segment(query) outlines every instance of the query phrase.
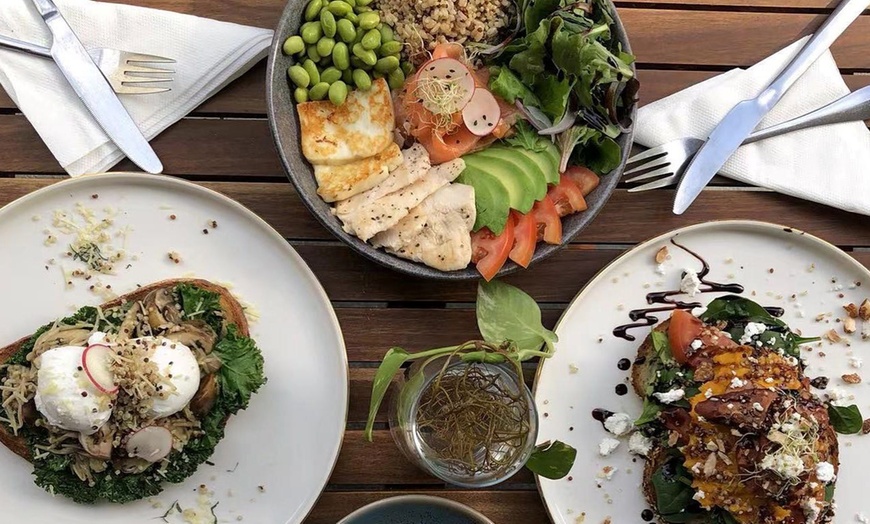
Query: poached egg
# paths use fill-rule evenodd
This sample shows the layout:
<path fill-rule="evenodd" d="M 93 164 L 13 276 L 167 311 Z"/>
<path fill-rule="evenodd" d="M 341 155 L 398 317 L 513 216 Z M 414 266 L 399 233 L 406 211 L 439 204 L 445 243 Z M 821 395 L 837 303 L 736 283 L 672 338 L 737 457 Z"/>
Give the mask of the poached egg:
<path fill-rule="evenodd" d="M 162 338 L 149 340 L 152 345 L 153 351 L 151 361 L 155 363 L 161 377 L 170 383 L 170 388 L 164 385 L 162 391 L 152 398 L 151 414 L 156 418 L 163 418 L 181 411 L 190 401 L 197 392 L 200 382 L 200 372 L 198 363 L 192 351 L 183 344 Z"/>

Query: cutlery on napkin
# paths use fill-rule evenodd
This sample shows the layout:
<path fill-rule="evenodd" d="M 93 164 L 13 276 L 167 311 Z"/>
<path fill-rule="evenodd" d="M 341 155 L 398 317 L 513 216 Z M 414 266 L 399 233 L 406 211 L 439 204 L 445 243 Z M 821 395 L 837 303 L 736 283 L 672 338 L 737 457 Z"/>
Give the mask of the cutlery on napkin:
<path fill-rule="evenodd" d="M 849 211 L 870 215 L 870 138 L 870 132 L 864 123 L 852 122 L 808 129 L 741 147 L 720 170 L 720 174 L 750 184 Z M 746 70 L 732 70 L 641 108 L 637 118 L 635 141 L 644 146 L 653 147 L 684 136 L 705 139 L 732 107 L 740 101 L 757 96 L 801 48 L 804 38 Z M 830 52 L 825 52 L 794 85 L 762 121 L 758 128 L 764 128 L 807 113 L 849 93 Z"/>
<path fill-rule="evenodd" d="M 59 8 L 85 47 L 113 47 L 175 58 L 176 62 L 173 67 L 176 72 L 171 91 L 143 97 L 121 97 L 122 102 L 143 133 L 149 140 L 189 113 L 203 102 L 266 56 L 272 39 L 272 31 L 159 10 L 84 0 L 55 0 Z M 0 84 L 32 124 L 61 165 L 71 176 L 106 171 L 125 157 L 93 119 L 54 63 L 13 51 L 0 49 Z M 28 1 L 0 2 L 0 34 L 43 45 L 50 43 L 50 36 L 40 16 Z"/>

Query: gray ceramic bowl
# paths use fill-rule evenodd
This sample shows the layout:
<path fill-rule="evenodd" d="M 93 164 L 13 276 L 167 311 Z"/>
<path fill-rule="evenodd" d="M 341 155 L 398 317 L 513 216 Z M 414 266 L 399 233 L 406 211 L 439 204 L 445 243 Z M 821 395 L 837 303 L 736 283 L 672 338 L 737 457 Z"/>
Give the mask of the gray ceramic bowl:
<path fill-rule="evenodd" d="M 303 157 L 299 139 L 300 130 L 291 89 L 285 72 L 291 64 L 291 59 L 283 54 L 282 46 L 285 39 L 298 31 L 306 0 L 290 0 L 277 26 L 268 64 L 267 89 L 268 112 L 272 133 L 285 170 L 305 205 L 331 233 L 363 256 L 386 267 L 414 276 L 444 280 L 470 280 L 479 278 L 479 272 L 472 266 L 460 271 L 443 272 L 424 265 L 396 257 L 374 247 L 343 231 L 339 219 L 331 213 L 330 206 L 320 198 L 316 191 L 317 187 L 312 168 Z M 533 257 L 532 264 L 547 258 L 570 242 L 594 219 L 614 191 L 620 179 L 631 149 L 633 130 L 618 138 L 623 153 L 620 166 L 602 179 L 600 186 L 587 197 L 588 209 L 584 212 L 563 218 L 563 241 L 562 245 L 539 244 Z M 630 52 L 628 39 L 620 19 L 616 15 L 615 32 L 624 49 Z M 502 276 L 519 271 L 520 267 L 509 260 L 497 275 Z M 635 120 L 636 106 L 631 111 L 631 119 Z"/>
<path fill-rule="evenodd" d="M 457 502 L 438 497 L 422 495 L 404 495 L 381 500 L 368 505 L 354 512 L 341 520 L 338 524 L 494 524 L 491 520 L 474 510 Z"/>

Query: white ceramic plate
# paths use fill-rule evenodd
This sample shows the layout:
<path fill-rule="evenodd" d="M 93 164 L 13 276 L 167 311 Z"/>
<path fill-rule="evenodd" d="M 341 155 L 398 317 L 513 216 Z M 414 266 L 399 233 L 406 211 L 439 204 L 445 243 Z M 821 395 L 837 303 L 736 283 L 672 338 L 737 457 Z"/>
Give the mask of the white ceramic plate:
<path fill-rule="evenodd" d="M 54 246 L 45 246 L 43 230 L 50 225 L 53 210 L 71 210 L 78 201 L 101 214 L 104 207 L 118 208 L 117 227 L 130 227 L 126 242 L 131 266 L 102 281 L 120 294 L 162 279 L 195 276 L 230 285 L 232 292 L 259 312 L 260 318 L 251 325 L 252 336 L 264 354 L 267 383 L 251 400 L 249 408 L 230 420 L 224 437 L 211 460 L 215 466 L 204 465 L 183 484 L 166 484 L 166 490 L 156 498 L 161 508 L 149 500 L 123 505 L 80 506 L 62 497 L 53 497 L 32 483 L 30 465 L 0 445 L 0 502 L 3 514 L 27 523 L 154 523 L 176 499 L 184 507 L 196 507 L 196 488 L 204 483 L 212 492 L 219 522 L 241 521 L 263 524 L 300 522 L 315 503 L 332 470 L 341 445 L 347 414 L 347 361 L 339 325 L 325 293 L 305 263 L 279 234 L 241 205 L 221 195 L 182 180 L 138 174 L 115 174 L 87 177 L 59 183 L 29 195 L 0 209 L 0 346 L 11 343 L 49 321 L 72 312 L 78 306 L 103 303 L 78 279 L 73 289 L 67 289 L 59 265 L 74 266 L 57 255 L 65 249 L 63 236 Z M 174 264 L 167 255 L 171 250 L 179 253 L 182 263 Z M 213 230 L 207 224 L 214 219 L 219 226 Z M 56 265 L 45 267 L 50 258 L 56 258 Z"/>
<path fill-rule="evenodd" d="M 751 221 L 727 221 L 701 224 L 681 229 L 641 244 L 613 262 L 588 283 L 561 318 L 556 331 L 559 337 L 556 354 L 539 367 L 535 395 L 541 418 L 539 440 L 559 439 L 577 448 L 578 456 L 569 478 L 553 481 L 539 478 L 539 487 L 553 521 L 560 524 L 599 524 L 609 517 L 614 524 L 641 523 L 641 512 L 647 508 L 640 487 L 644 462 L 629 455 L 626 441 L 610 456 L 601 457 L 597 451 L 600 440 L 609 435 L 590 414 L 596 407 L 638 416 L 642 404 L 630 388 L 627 395 L 617 396 L 614 386 L 626 382 L 630 372 L 618 370 L 617 361 L 623 358 L 635 359 L 637 348 L 650 328 L 634 330 L 637 342 L 631 342 L 612 336 L 613 327 L 630 322 L 627 314 L 630 309 L 649 307 L 644 298 L 649 291 L 678 289 L 682 268 L 700 269 L 700 263 L 672 245 L 668 245 L 672 259 L 666 262 L 663 275 L 656 272 L 655 253 L 673 237 L 705 258 L 712 268 L 708 279 L 717 282 L 738 282 L 746 287 L 743 295 L 766 306 L 779 306 L 785 309 L 784 321 L 807 336 L 817 336 L 834 327 L 841 335 L 843 331 L 835 319 L 844 317 L 843 305 L 870 297 L 870 272 L 851 257 L 821 239 L 781 226 Z M 823 347 L 804 352 L 809 362 L 808 377 L 829 376 L 831 385 L 851 395 L 865 416 L 870 415 L 870 363 L 863 369 L 850 368 L 849 357 L 853 355 L 870 359 L 870 343 L 853 334 L 850 345 L 823 343 Z M 870 436 L 840 436 L 840 472 L 836 490 L 837 522 L 852 522 L 860 511 L 870 515 L 870 502 L 866 495 L 866 473 L 870 468 Z M 846 385 L 839 376 L 854 372 L 867 374 L 863 384 Z M 605 466 L 618 468 L 610 480 L 599 481 L 597 477 Z M 695 299 L 706 304 L 718 294 L 700 294 Z M 814 317 L 825 312 L 834 315 L 818 323 Z"/>

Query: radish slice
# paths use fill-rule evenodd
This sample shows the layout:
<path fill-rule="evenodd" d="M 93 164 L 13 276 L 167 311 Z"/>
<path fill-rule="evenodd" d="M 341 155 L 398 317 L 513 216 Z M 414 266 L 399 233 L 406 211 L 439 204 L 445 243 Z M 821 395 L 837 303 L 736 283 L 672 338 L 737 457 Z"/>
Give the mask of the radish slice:
<path fill-rule="evenodd" d="M 82 366 L 87 376 L 97 389 L 105 393 L 110 394 L 117 392 L 119 388 L 114 382 L 114 376 L 110 368 L 111 350 L 108 346 L 101 344 L 95 344 L 87 346 L 82 355 Z"/>
<path fill-rule="evenodd" d="M 498 123 L 501 116 L 501 109 L 496 99 L 492 93 L 485 89 L 477 89 L 472 98 L 462 111 L 463 121 L 470 132 L 477 136 L 485 136 L 491 133 Z"/>
<path fill-rule="evenodd" d="M 423 107 L 434 114 L 452 114 L 462 110 L 469 103 L 475 91 L 475 79 L 468 67 L 458 60 L 449 57 L 432 60 L 424 64 L 420 69 L 417 75 L 415 94 L 422 102 Z"/>
<path fill-rule="evenodd" d="M 126 451 L 130 457 L 139 458 L 153 463 L 162 460 L 169 454 L 172 449 L 173 439 L 170 431 L 163 427 L 159 426 L 148 426 L 137 431 L 127 440 Z"/>

